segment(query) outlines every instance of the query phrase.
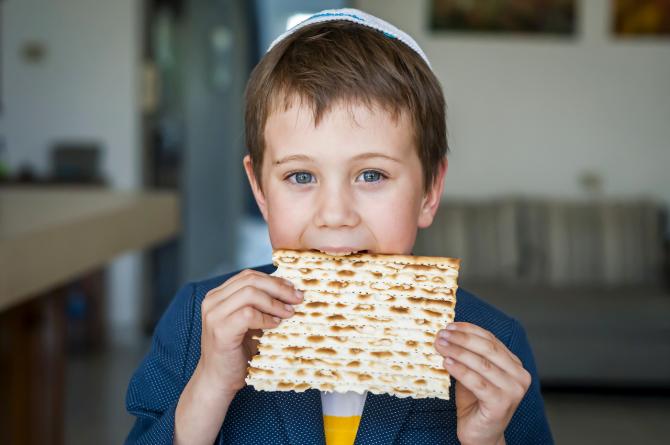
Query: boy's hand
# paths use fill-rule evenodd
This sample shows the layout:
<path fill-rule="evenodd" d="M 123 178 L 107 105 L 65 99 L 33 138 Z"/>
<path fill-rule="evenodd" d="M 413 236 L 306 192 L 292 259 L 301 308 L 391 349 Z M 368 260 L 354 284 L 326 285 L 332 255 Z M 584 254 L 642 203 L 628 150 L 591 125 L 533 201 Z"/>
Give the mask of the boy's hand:
<path fill-rule="evenodd" d="M 458 438 L 463 445 L 474 444 L 505 444 L 504 432 L 511 418 L 530 385 L 532 376 L 524 369 L 518 357 L 514 354 L 490 332 L 470 323 L 458 322 L 450 324 L 445 330 L 439 331 L 435 344 L 436 350 L 445 357 L 444 367 L 456 381 L 455 392 L 458 424 L 457 429 Z"/>
<path fill-rule="evenodd" d="M 292 305 L 302 302 L 303 296 L 289 281 L 252 270 L 244 270 L 216 288 L 209 291 L 202 302 L 202 322 L 201 355 L 198 365 L 199 371 L 213 387 L 222 392 L 232 395 L 244 386 L 247 373 L 248 361 L 257 350 L 257 342 L 251 338 L 262 329 L 277 327 L 282 319 L 291 317 L 294 313 Z"/>

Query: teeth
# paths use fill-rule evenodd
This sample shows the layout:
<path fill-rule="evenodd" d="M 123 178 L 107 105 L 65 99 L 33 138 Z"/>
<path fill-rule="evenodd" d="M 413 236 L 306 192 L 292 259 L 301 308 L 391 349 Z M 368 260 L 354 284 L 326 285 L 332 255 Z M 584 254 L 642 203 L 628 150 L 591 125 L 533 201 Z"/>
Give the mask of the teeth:
<path fill-rule="evenodd" d="M 358 251 L 337 252 L 332 252 L 320 250 L 323 253 L 333 256 L 343 256 L 350 255 L 354 253 L 357 253 Z"/>

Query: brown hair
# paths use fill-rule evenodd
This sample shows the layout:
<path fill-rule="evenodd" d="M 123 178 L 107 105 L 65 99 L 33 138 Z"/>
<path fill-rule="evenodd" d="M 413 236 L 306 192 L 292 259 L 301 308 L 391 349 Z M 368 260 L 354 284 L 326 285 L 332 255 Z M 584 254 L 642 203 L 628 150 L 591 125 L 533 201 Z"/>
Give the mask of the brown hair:
<path fill-rule="evenodd" d="M 444 96 L 439 81 L 424 60 L 405 44 L 374 29 L 346 21 L 332 21 L 305 26 L 282 40 L 267 53 L 253 70 L 247 85 L 245 119 L 246 143 L 252 162 L 254 174 L 260 185 L 265 142 L 264 133 L 266 121 L 273 111 L 290 108 L 295 98 L 312 109 L 315 127 L 330 107 L 338 103 L 363 104 L 369 107 L 380 106 L 396 120 L 402 113 L 408 113 L 414 130 L 414 138 L 423 172 L 425 191 L 429 189 L 437 175 L 440 162 L 448 152 Z"/>

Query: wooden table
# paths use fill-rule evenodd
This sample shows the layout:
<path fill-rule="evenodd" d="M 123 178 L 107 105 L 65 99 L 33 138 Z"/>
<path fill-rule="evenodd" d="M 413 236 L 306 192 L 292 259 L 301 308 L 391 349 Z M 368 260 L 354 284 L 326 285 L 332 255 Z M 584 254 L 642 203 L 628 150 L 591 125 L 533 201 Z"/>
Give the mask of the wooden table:
<path fill-rule="evenodd" d="M 172 192 L 121 192 L 95 187 L 0 187 L 0 443 L 25 444 L 62 444 L 64 436 L 64 343 L 65 321 L 63 303 L 64 288 L 68 283 L 106 264 L 121 253 L 146 248 L 175 236 L 179 229 L 179 208 L 177 196 Z"/>

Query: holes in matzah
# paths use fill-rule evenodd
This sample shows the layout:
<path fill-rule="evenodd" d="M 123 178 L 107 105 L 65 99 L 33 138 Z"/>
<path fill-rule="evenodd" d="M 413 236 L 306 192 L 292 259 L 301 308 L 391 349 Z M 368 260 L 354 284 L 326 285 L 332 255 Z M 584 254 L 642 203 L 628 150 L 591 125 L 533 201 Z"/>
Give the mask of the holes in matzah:
<path fill-rule="evenodd" d="M 291 382 L 287 382 L 281 381 L 277 383 L 277 385 L 278 389 L 283 390 L 289 390 L 295 388 L 295 384 Z"/>
<path fill-rule="evenodd" d="M 248 369 L 249 374 L 265 375 L 269 375 L 271 376 L 275 374 L 272 370 L 268 369 L 256 368 L 253 367 Z"/>
<path fill-rule="evenodd" d="M 409 312 L 409 308 L 403 307 L 390 306 L 390 311 L 395 313 L 402 314 L 406 314 Z"/>
<path fill-rule="evenodd" d="M 393 356 L 393 355 L 391 352 L 387 351 L 373 351 L 369 353 L 376 358 L 389 358 Z"/>
<path fill-rule="evenodd" d="M 350 282 L 333 280 L 328 282 L 327 283 L 327 287 L 338 289 L 343 289 L 347 288 L 351 284 Z"/>
<path fill-rule="evenodd" d="M 331 377 L 338 378 L 339 374 L 334 370 L 318 370 L 314 372 L 314 375 L 318 377 Z"/>
<path fill-rule="evenodd" d="M 356 331 L 363 334 L 373 334 L 377 331 L 376 330 L 374 327 L 370 326 L 358 326 L 354 328 L 356 329 Z"/>
<path fill-rule="evenodd" d="M 358 380 L 362 382 L 365 381 L 369 381 L 373 379 L 373 378 L 371 375 L 367 374 L 359 374 L 358 376 Z"/>
<path fill-rule="evenodd" d="M 392 389 L 399 394 L 405 394 L 410 395 L 414 394 L 412 390 L 395 387 Z"/>
<path fill-rule="evenodd" d="M 384 283 L 378 282 L 377 283 L 373 283 L 369 286 L 373 289 L 378 290 L 387 290 L 391 288 L 392 287 Z"/>
<path fill-rule="evenodd" d="M 326 317 L 327 320 L 330 321 L 343 321 L 347 319 L 342 315 L 338 314 L 334 314 L 336 315 L 331 315 Z"/>
<path fill-rule="evenodd" d="M 349 332 L 353 331 L 357 331 L 356 327 L 352 326 L 340 326 L 334 325 L 336 326 L 331 326 L 329 327 L 330 331 L 339 333 L 340 332 L 345 332 L 349 331 Z"/>
<path fill-rule="evenodd" d="M 438 318 L 442 316 L 443 315 L 439 312 L 434 311 L 427 309 L 423 309 L 423 312 L 429 316 Z"/>
<path fill-rule="evenodd" d="M 316 350 L 317 353 L 322 354 L 332 355 L 336 355 L 336 351 L 334 349 L 330 348 L 320 348 Z"/>
<path fill-rule="evenodd" d="M 355 275 L 356 274 L 354 271 L 348 270 L 339 270 L 341 271 L 337 271 L 337 276 L 344 277 L 351 277 Z"/>

